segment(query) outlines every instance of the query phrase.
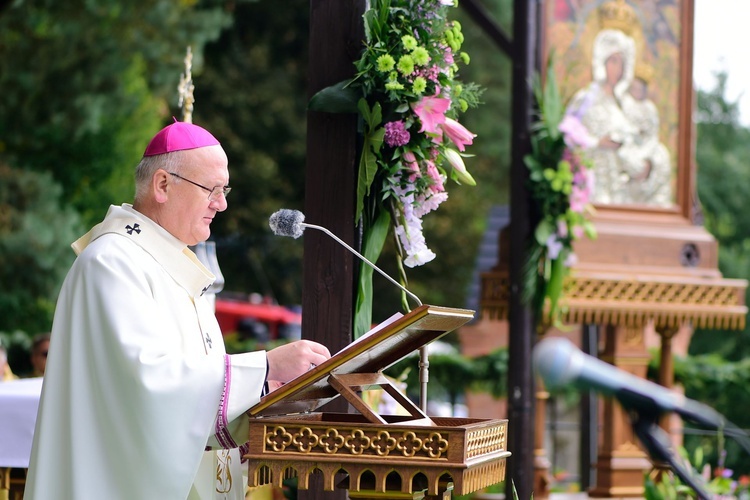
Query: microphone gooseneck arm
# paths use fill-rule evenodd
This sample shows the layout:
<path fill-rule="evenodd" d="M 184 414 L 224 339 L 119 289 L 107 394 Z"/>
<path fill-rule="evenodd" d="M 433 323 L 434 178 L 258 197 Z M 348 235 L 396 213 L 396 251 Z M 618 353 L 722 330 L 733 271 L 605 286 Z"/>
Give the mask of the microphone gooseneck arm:
<path fill-rule="evenodd" d="M 326 228 L 318 225 L 310 224 L 303 222 L 299 222 L 299 225 L 303 227 L 316 229 L 324 232 L 334 239 L 351 252 L 356 255 L 384 277 L 397 286 L 415 301 L 419 307 L 423 304 L 418 297 L 388 275 L 360 253 L 355 250 L 349 245 Z"/>

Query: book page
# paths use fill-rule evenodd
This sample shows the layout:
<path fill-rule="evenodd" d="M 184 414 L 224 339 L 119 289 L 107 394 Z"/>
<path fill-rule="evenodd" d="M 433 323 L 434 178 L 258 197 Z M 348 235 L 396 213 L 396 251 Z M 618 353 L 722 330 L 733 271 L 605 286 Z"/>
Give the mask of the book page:
<path fill-rule="evenodd" d="M 343 348 L 347 348 L 358 343 L 372 335 L 382 330 L 403 316 L 403 313 L 397 312 L 387 319 L 380 323 L 364 334 Z"/>

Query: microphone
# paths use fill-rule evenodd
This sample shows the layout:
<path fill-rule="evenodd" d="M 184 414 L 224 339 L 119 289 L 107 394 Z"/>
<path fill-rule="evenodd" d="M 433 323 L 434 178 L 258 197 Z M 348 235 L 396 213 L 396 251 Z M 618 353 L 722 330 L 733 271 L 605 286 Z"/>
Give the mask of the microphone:
<path fill-rule="evenodd" d="M 416 302 L 420 307 L 422 304 L 421 300 L 414 294 L 379 268 L 373 263 L 342 240 L 326 228 L 317 225 L 305 223 L 305 217 L 303 213 L 297 210 L 285 209 L 280 209 L 269 217 L 269 225 L 275 235 L 292 237 L 296 239 L 300 237 L 303 233 L 305 228 L 310 228 L 320 230 L 327 234 L 383 276 L 402 290 Z"/>
<path fill-rule="evenodd" d="M 687 398 L 681 394 L 622 370 L 612 365 L 580 351 L 572 342 L 565 338 L 552 337 L 541 340 L 534 349 L 533 360 L 535 369 L 549 389 L 556 389 L 571 385 L 586 389 L 593 389 L 607 395 L 616 397 L 626 409 L 637 411 L 654 418 L 665 412 L 674 412 L 686 419 L 710 428 L 723 430 L 729 435 L 741 437 L 744 433 L 711 407 Z"/>

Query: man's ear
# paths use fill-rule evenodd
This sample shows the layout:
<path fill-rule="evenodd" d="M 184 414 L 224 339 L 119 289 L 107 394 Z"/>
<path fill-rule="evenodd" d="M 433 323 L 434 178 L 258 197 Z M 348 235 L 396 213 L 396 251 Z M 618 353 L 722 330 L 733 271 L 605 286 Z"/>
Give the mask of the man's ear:
<path fill-rule="evenodd" d="M 169 173 L 162 169 L 158 169 L 154 174 L 152 178 L 152 187 L 154 194 L 154 199 L 159 203 L 163 203 L 167 201 L 168 197 L 168 189 L 170 178 Z"/>

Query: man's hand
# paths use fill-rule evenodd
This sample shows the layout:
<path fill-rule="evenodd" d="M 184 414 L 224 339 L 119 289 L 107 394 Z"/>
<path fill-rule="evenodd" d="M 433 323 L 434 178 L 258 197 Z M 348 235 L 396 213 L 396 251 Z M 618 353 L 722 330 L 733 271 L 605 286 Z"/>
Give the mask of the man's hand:
<path fill-rule="evenodd" d="M 308 340 L 300 340 L 294 342 L 282 345 L 267 352 L 267 358 L 269 367 L 267 378 L 269 382 L 269 389 L 279 386 L 273 382 L 285 383 L 297 377 L 306 372 L 312 367 L 322 363 L 331 357 L 329 350 L 324 345 Z"/>

